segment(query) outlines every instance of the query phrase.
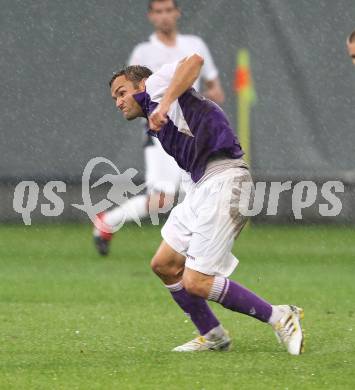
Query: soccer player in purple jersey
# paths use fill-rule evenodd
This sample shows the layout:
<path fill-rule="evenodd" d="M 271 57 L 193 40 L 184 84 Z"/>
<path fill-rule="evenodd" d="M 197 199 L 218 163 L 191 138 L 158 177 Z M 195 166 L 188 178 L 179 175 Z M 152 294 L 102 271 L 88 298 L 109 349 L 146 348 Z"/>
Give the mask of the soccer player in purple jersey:
<path fill-rule="evenodd" d="M 290 354 L 297 355 L 303 351 L 303 335 L 300 321 L 304 310 L 292 305 L 272 305 L 243 286 L 228 278 L 239 262 L 231 252 L 234 239 L 238 236 L 246 222 L 249 202 L 254 195 L 254 188 L 247 164 L 243 160 L 243 151 L 225 114 L 219 106 L 199 94 L 191 87 L 198 76 L 204 61 L 200 55 L 194 54 L 177 63 L 167 64 L 153 74 L 148 68 L 141 66 L 129 66 L 116 73 L 110 81 L 111 93 L 117 107 L 128 121 L 142 116 L 149 120 L 149 133 L 157 137 L 166 152 L 171 155 L 186 173 L 183 183 L 186 193 L 184 201 L 173 209 L 162 230 L 163 240 L 152 260 L 151 267 L 169 290 L 174 300 L 190 318 L 201 336 L 173 349 L 180 352 L 212 350 L 229 350 L 231 339 L 207 304 L 207 300 L 217 302 L 227 309 L 248 315 L 271 325 L 279 340 L 285 344 Z M 249 188 L 249 198 L 243 195 L 243 188 Z"/>
<path fill-rule="evenodd" d="M 347 39 L 347 45 L 348 53 L 352 60 L 352 62 L 355 66 L 355 29 L 349 36 Z"/>

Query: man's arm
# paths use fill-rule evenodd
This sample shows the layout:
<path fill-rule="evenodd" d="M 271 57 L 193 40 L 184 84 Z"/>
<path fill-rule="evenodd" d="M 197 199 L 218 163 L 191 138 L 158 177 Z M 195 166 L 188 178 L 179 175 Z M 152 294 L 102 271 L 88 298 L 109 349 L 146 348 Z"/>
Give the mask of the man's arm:
<path fill-rule="evenodd" d="M 205 81 L 205 89 L 203 93 L 204 96 L 218 104 L 223 104 L 225 100 L 225 96 L 219 79 L 217 76 L 217 78 L 213 80 Z"/>
<path fill-rule="evenodd" d="M 195 82 L 199 75 L 204 62 L 204 58 L 197 54 L 194 54 L 180 61 L 171 80 L 169 85 L 156 109 L 152 113 L 149 118 L 149 126 L 151 130 L 159 131 L 164 124 L 167 123 L 167 113 L 172 103 L 187 90 L 192 87 L 193 83 Z"/>

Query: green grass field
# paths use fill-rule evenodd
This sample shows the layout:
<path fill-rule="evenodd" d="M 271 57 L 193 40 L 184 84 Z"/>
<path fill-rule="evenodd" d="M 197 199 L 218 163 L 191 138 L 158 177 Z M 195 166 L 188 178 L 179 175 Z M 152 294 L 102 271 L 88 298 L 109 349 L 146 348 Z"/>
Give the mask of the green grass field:
<path fill-rule="evenodd" d="M 278 227 L 262 226 L 245 229 L 238 241 L 234 251 L 242 263 L 232 277 L 274 303 L 294 303 L 305 308 L 306 353 L 301 356 L 290 356 L 277 342 L 270 327 L 253 319 L 226 310 L 213 303 L 213 308 L 235 341 L 232 352 L 220 353 L 181 354 L 169 352 L 173 347 L 194 337 L 193 327 L 149 268 L 149 261 L 160 241 L 159 228 L 148 226 L 142 229 L 132 226 L 125 226 L 114 239 L 111 255 L 107 258 L 100 258 L 93 250 L 89 226 L 78 225 L 46 225 L 29 227 L 1 225 L 0 230 L 0 389 L 259 389 L 355 389 L 355 229 L 338 227 Z"/>

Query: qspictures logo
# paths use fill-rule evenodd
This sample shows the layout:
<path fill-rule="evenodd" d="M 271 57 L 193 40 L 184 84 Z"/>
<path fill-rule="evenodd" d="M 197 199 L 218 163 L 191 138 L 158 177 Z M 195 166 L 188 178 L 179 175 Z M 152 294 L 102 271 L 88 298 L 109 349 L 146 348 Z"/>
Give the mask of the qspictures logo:
<path fill-rule="evenodd" d="M 43 196 L 49 202 L 38 204 L 41 187 L 34 181 L 22 181 L 18 183 L 14 191 L 13 202 L 13 208 L 15 212 L 20 214 L 25 225 L 32 225 L 31 214 L 39 207 L 42 215 L 49 218 L 58 217 L 64 212 L 65 207 L 74 207 L 85 213 L 93 224 L 97 223 L 96 215 L 116 207 L 122 206 L 130 197 L 140 194 L 146 187 L 145 183 L 136 186 L 133 180 L 138 172 L 135 168 L 129 168 L 121 173 L 117 166 L 107 158 L 101 157 L 96 157 L 88 161 L 82 174 L 81 187 L 82 203 L 65 205 L 64 201 L 60 194 L 67 192 L 67 184 L 63 181 L 49 181 L 43 187 Z M 240 183 L 241 203 L 250 205 L 246 207 L 240 207 L 240 212 L 246 216 L 256 216 L 266 210 L 266 216 L 276 216 L 279 209 L 280 194 L 284 192 L 290 192 L 291 198 L 291 207 L 295 220 L 303 220 L 303 211 L 317 203 L 319 215 L 323 217 L 336 217 L 342 212 L 342 203 L 337 193 L 344 193 L 344 184 L 340 181 L 326 181 L 320 188 L 314 181 L 301 181 L 292 186 L 292 181 L 280 182 L 275 181 L 270 183 L 262 182 L 256 182 L 255 191 L 251 189 L 250 183 Z M 93 205 L 91 194 L 96 188 L 105 183 L 110 186 L 105 198 Z M 90 185 L 93 171 L 99 164 L 105 164 L 107 173 Z M 165 213 L 170 210 L 165 208 L 160 210 L 149 211 L 149 215 L 153 224 L 159 224 L 159 213 Z M 130 209 L 130 218 L 141 227 L 141 221 L 135 210 Z M 119 230 L 126 221 L 125 217 L 118 225 L 110 228 L 110 232 Z M 249 202 L 250 193 L 253 192 L 253 202 Z M 102 229 L 106 229 L 100 225 L 95 227 Z"/>
<path fill-rule="evenodd" d="M 96 215 L 109 209 L 114 206 L 119 207 L 129 199 L 129 196 L 137 195 L 145 189 L 145 184 L 137 185 L 132 181 L 138 172 L 135 168 L 129 168 L 121 173 L 115 164 L 106 158 L 102 157 L 96 157 L 88 161 L 85 167 L 82 175 L 81 186 L 82 204 L 70 204 L 70 206 L 78 209 L 84 212 L 95 225 L 96 223 Z M 43 195 L 49 202 L 38 205 L 38 201 L 40 193 L 40 186 L 34 181 L 21 181 L 15 188 L 13 200 L 13 210 L 21 215 L 25 225 L 32 225 L 31 214 L 38 206 L 42 215 L 46 217 L 58 217 L 64 212 L 65 204 L 59 193 L 66 193 L 67 185 L 64 181 L 50 181 L 43 186 Z M 91 194 L 93 190 L 104 183 L 108 183 L 111 186 L 105 198 L 93 205 Z M 105 164 L 113 173 L 104 174 L 99 180 L 90 185 L 90 181 L 94 168 L 100 164 Z M 141 227 L 141 223 L 137 213 L 135 216 L 133 209 L 129 216 Z M 114 227 L 114 231 L 119 230 L 125 222 L 125 217 L 120 224 Z"/>
<path fill-rule="evenodd" d="M 129 168 L 121 174 L 119 170 L 110 160 L 102 157 L 95 157 L 88 162 L 84 170 L 82 177 L 82 197 L 83 205 L 73 204 L 71 205 L 85 212 L 93 223 L 96 224 L 96 215 L 109 209 L 113 206 L 120 206 L 128 200 L 128 195 L 134 196 L 139 194 L 145 188 L 145 184 L 136 186 L 133 179 L 138 172 L 135 168 Z M 102 200 L 93 206 L 89 190 L 95 188 L 104 183 L 108 183 L 112 185 L 107 194 L 107 198 Z M 97 181 L 90 187 L 90 180 L 93 169 L 100 163 L 108 164 L 116 173 L 114 174 L 106 174 Z M 131 210 L 132 219 L 141 227 L 141 223 L 139 217 L 135 211 L 136 210 Z M 112 230 L 117 231 L 124 225 L 126 219 L 124 216 L 123 220 Z M 100 230 L 105 230 L 105 226 L 100 226 Z"/>

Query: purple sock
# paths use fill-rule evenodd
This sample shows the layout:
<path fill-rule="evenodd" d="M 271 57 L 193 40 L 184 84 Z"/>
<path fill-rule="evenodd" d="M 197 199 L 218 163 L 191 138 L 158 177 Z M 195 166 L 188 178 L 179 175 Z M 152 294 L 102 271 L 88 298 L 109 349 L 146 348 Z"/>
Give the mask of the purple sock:
<path fill-rule="evenodd" d="M 199 331 L 200 335 L 204 335 L 212 329 L 220 325 L 218 320 L 213 313 L 204 299 L 200 297 L 188 294 L 184 288 L 181 282 L 179 282 L 173 285 L 166 286 L 170 291 L 173 298 L 183 311 L 188 315 Z"/>
<path fill-rule="evenodd" d="M 219 303 L 226 308 L 241 313 L 254 317 L 264 322 L 268 322 L 269 319 L 272 313 L 272 306 L 252 292 L 235 282 L 226 278 L 218 276 L 214 278 L 214 282 L 211 290 L 208 299 Z"/>

